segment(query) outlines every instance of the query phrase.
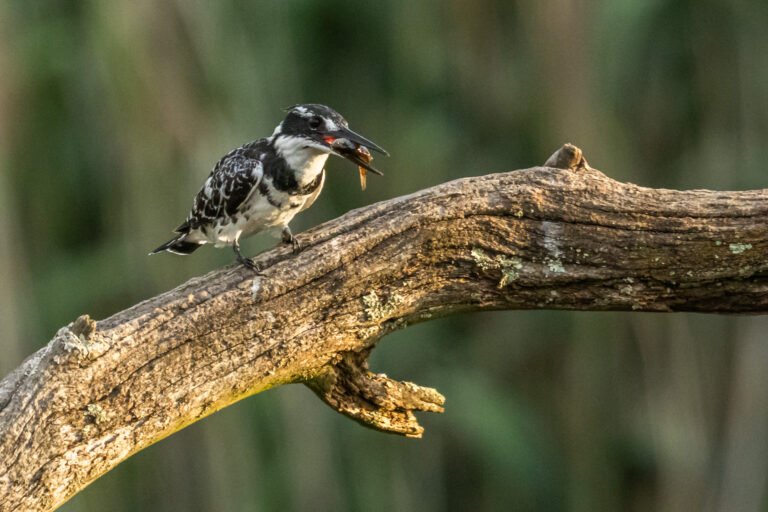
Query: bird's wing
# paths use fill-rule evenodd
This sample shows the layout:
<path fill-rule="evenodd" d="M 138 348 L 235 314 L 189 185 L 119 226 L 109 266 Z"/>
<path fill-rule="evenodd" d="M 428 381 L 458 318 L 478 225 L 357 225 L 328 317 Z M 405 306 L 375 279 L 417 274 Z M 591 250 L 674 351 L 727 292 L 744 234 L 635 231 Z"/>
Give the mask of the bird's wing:
<path fill-rule="evenodd" d="M 186 221 L 180 228 L 193 229 L 202 225 L 214 222 L 218 219 L 234 215 L 240 206 L 258 186 L 263 176 L 263 164 L 248 151 L 240 148 L 229 153 L 218 162 L 195 198 L 193 207 Z"/>

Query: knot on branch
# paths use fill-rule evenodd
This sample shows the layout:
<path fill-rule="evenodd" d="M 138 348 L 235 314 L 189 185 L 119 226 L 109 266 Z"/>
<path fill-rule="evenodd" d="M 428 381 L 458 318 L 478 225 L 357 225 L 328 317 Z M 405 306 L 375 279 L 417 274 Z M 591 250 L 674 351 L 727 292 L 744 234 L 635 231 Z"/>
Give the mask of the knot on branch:
<path fill-rule="evenodd" d="M 58 365 L 67 362 L 80 362 L 95 358 L 104 353 L 109 347 L 109 343 L 97 334 L 97 323 L 86 314 L 79 317 L 73 322 L 59 330 L 50 344 L 54 349 L 54 360 Z"/>
<path fill-rule="evenodd" d="M 410 382 L 397 381 L 389 378 L 384 374 L 376 374 L 369 370 L 367 361 L 370 351 L 344 353 L 338 362 L 326 368 L 323 373 L 307 384 L 322 400 L 335 410 L 371 428 L 412 438 L 420 438 L 424 430 L 417 421 L 413 411 L 443 412 L 444 397 L 435 389 L 422 387 Z"/>
<path fill-rule="evenodd" d="M 549 157 L 543 165 L 546 167 L 569 170 L 592 170 L 585 158 L 581 149 L 571 143 L 566 143 Z"/>
<path fill-rule="evenodd" d="M 87 340 L 90 336 L 96 329 L 96 323 L 89 315 L 85 314 L 77 318 L 71 325 L 70 329 L 73 334 L 77 336 Z"/>

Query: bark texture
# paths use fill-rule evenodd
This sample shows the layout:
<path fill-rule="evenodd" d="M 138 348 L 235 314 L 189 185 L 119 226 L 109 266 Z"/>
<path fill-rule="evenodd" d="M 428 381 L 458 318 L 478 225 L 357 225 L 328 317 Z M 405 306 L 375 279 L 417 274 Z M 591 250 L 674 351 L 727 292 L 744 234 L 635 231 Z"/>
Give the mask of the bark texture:
<path fill-rule="evenodd" d="M 414 437 L 422 436 L 413 411 L 442 411 L 443 398 L 437 391 L 369 372 L 366 358 L 382 335 L 410 324 L 459 311 L 503 309 L 545 309 L 765 313 L 768 309 L 768 190 L 737 192 L 655 190 L 617 182 L 590 168 L 579 149 L 567 144 L 547 161 L 547 167 L 463 179 L 357 210 L 298 236 L 306 248 L 298 256 L 281 247 L 258 256 L 266 276 L 258 277 L 240 266 L 222 268 L 96 323 L 85 315 L 60 330 L 51 342 L 0 383 L 0 511 L 40 511 L 53 509 L 133 453 L 234 402 L 275 385 L 304 382 L 333 408 L 373 428 Z"/>

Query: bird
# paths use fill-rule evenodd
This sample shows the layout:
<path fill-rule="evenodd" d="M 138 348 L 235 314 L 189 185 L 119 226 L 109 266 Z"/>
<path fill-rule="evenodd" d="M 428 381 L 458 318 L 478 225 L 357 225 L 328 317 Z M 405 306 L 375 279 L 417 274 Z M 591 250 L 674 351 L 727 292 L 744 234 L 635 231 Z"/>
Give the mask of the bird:
<path fill-rule="evenodd" d="M 296 214 L 310 207 L 316 200 L 322 190 L 325 180 L 325 164 L 330 154 L 350 160 L 358 166 L 378 175 L 384 175 L 371 165 L 369 149 L 389 157 L 388 152 L 373 142 L 351 130 L 347 122 L 338 112 L 327 106 L 319 104 L 298 104 L 287 108 L 285 117 L 274 130 L 271 136 L 250 142 L 229 152 L 217 162 L 194 199 L 192 207 L 184 222 L 175 229 L 176 236 L 152 251 L 149 255 L 166 252 L 187 256 L 206 243 L 218 247 L 231 246 L 238 262 L 257 273 L 261 271 L 258 265 L 241 253 L 240 239 L 263 231 L 279 229 L 283 243 L 290 244 L 295 252 L 301 251 L 301 244 L 291 231 L 289 224 Z"/>

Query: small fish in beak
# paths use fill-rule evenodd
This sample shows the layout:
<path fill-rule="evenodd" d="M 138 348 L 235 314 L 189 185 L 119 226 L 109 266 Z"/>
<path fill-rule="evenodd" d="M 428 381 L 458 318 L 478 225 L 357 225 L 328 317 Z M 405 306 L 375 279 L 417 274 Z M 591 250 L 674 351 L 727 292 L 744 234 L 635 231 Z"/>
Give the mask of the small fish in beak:
<path fill-rule="evenodd" d="M 365 191 L 367 182 L 366 177 L 367 169 L 377 174 L 383 175 L 369 164 L 374 158 L 366 146 L 357 143 L 345 138 L 340 138 L 333 141 L 331 147 L 335 153 L 357 164 L 359 172 L 361 189 Z"/>

